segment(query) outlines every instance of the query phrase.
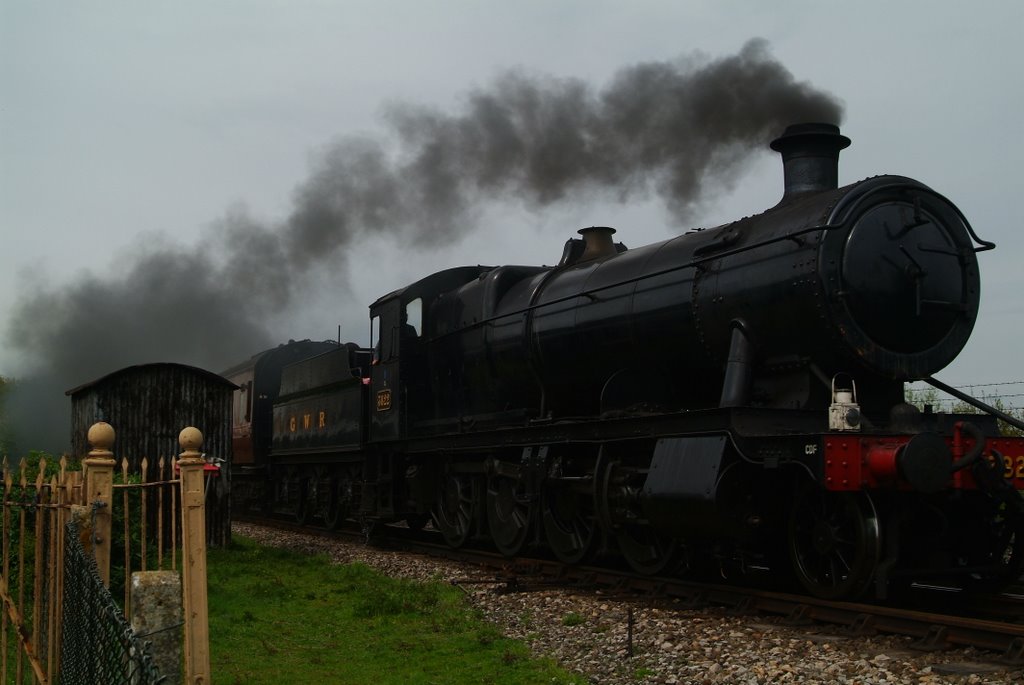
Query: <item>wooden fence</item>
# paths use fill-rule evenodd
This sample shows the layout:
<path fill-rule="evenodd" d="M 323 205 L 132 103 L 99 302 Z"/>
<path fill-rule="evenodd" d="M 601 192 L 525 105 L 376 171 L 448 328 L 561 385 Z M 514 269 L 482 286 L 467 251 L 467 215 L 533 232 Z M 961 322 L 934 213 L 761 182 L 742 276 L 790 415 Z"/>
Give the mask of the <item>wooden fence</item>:
<path fill-rule="evenodd" d="M 96 562 L 96 573 L 122 606 L 124 614 L 129 614 L 132 571 L 177 570 L 180 561 L 184 623 L 185 681 L 191 685 L 204 685 L 210 683 L 206 572 L 204 460 L 199 450 L 203 435 L 195 428 L 182 429 L 179 441 L 182 451 L 178 459 L 143 460 L 140 474 L 129 474 L 126 458 L 119 469 L 112 450 L 114 431 L 107 423 L 97 423 L 87 431 L 92 449 L 80 466 L 65 456 L 56 467 L 41 459 L 37 465 L 23 459 L 15 471 L 3 460 L 3 504 L 0 580 L 0 683 L 68 683 L 70 678 L 61 679 L 61 644 L 88 636 L 64 634 L 66 530 L 69 521 L 77 520 L 83 547 Z"/>

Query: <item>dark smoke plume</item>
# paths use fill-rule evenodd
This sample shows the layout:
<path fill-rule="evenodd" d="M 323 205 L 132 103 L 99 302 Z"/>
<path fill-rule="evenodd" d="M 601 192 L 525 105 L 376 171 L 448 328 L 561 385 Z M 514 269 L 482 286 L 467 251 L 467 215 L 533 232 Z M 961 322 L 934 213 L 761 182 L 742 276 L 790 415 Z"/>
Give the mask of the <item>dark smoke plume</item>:
<path fill-rule="evenodd" d="M 41 425 L 23 434 L 22 447 L 58 448 L 66 443 L 68 406 L 63 390 L 130 364 L 172 360 L 218 371 L 289 335 L 266 330 L 265 319 L 284 310 L 310 273 L 329 260 L 336 269 L 347 249 L 368 235 L 396 235 L 419 246 L 445 245 L 472 229 L 472 212 L 488 199 L 515 198 L 535 209 L 597 192 L 622 200 L 656 191 L 677 223 L 685 222 L 715 188 L 730 187 L 742 172 L 743 162 L 791 123 L 805 121 L 839 122 L 842 108 L 835 98 L 800 81 L 770 55 L 766 41 L 753 39 L 735 55 L 711 61 L 694 57 L 623 68 L 600 92 L 581 80 L 506 72 L 487 87 L 469 92 L 459 112 L 447 113 L 406 104 L 388 106 L 384 118 L 390 135 L 378 139 L 347 138 L 326 149 L 310 176 L 296 188 L 292 214 L 276 227 L 255 221 L 240 210 L 229 212 L 197 246 L 156 245 L 120 261 L 109 277 L 86 276 L 66 287 L 24 295 L 9 323 L 9 342 L 37 362 L 33 371 L 17 385 L 24 397 L 33 389 L 51 402 L 23 415 L 56 417 L 64 429 Z M 193 334 L 180 334 L 185 323 Z"/>

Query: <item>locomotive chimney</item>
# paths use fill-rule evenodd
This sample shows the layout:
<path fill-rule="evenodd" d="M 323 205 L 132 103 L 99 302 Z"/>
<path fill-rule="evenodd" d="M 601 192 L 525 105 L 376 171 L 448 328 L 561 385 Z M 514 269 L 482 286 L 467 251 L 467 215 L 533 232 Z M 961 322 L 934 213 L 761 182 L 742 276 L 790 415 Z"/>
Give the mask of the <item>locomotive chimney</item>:
<path fill-rule="evenodd" d="M 590 227 L 579 229 L 578 232 L 583 238 L 585 245 L 584 252 L 578 261 L 585 261 L 616 254 L 617 250 L 613 242 L 612 235 L 616 232 L 615 228 L 599 226 Z"/>
<path fill-rule="evenodd" d="M 850 145 L 850 139 L 840 134 L 838 126 L 824 123 L 802 123 L 788 126 L 782 136 L 772 141 L 771 148 L 781 153 L 784 166 L 784 202 L 804 193 L 836 189 L 838 185 L 838 162 L 839 152 Z"/>

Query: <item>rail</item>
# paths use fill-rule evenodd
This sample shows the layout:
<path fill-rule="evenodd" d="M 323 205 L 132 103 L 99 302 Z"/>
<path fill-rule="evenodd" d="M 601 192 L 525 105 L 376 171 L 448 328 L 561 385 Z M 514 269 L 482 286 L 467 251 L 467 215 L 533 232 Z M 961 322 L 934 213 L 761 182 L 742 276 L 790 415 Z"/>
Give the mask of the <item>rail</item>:
<path fill-rule="evenodd" d="M 840 627 L 843 632 L 852 636 L 886 633 L 917 638 L 912 647 L 926 651 L 951 648 L 972 647 L 994 653 L 993 660 L 1012 666 L 1024 666 L 1024 604 L 1005 597 L 987 599 L 1003 604 L 1000 617 L 989 610 L 980 612 L 975 598 L 958 593 L 922 588 L 904 605 L 834 601 L 741 585 L 728 585 L 670 576 L 644 576 L 614 567 L 574 566 L 547 559 L 509 559 L 494 551 L 469 548 L 451 549 L 429 531 L 420 532 L 398 527 L 382 526 L 375 533 L 392 548 L 463 562 L 475 569 L 488 568 L 496 573 L 492 581 L 452 581 L 456 584 L 490 582 L 505 592 L 526 592 L 561 587 L 589 593 L 601 589 L 603 599 L 643 598 L 645 602 L 666 600 L 666 607 L 720 606 L 742 613 L 782 616 L 784 622 L 826 624 Z M 236 519 L 254 525 L 327 538 L 360 540 L 364 537 L 356 527 L 334 531 L 305 527 L 271 518 L 244 514 Z"/>

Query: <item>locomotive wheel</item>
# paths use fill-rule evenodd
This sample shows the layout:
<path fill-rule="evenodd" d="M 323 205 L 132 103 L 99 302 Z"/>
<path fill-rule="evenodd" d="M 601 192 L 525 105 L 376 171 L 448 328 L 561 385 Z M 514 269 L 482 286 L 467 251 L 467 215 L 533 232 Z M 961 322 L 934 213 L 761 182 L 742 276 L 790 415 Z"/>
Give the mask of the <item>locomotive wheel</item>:
<path fill-rule="evenodd" d="M 352 492 L 351 481 L 347 478 L 334 478 L 330 479 L 328 502 L 323 513 L 323 520 L 326 527 L 331 530 L 335 530 L 339 525 L 351 515 Z"/>
<path fill-rule="evenodd" d="M 477 496 L 472 478 L 467 474 L 449 473 L 443 475 L 440 490 L 432 514 L 436 527 L 450 547 L 457 548 L 465 544 L 472 532 L 474 515 L 479 508 L 476 503 Z"/>
<path fill-rule="evenodd" d="M 294 516 L 295 522 L 299 525 L 306 525 L 310 518 L 311 508 L 308 498 L 308 479 L 302 479 L 297 482 L 296 489 L 297 494 L 294 509 Z"/>
<path fill-rule="evenodd" d="M 499 473 L 488 478 L 486 496 L 487 523 L 492 540 L 499 551 L 506 556 L 516 556 L 521 552 L 529 537 L 533 519 L 533 505 L 525 491 L 521 477 L 506 475 Z"/>
<path fill-rule="evenodd" d="M 790 557 L 798 580 L 810 594 L 825 599 L 856 598 L 867 588 L 872 579 L 880 557 L 880 530 L 878 517 L 873 504 L 865 493 L 828 493 L 808 489 L 799 495 L 791 511 L 789 526 L 789 547 Z"/>
<path fill-rule="evenodd" d="M 655 575 L 673 571 L 682 559 L 681 548 L 677 540 L 658 531 L 647 525 L 629 523 L 619 526 L 616 531 L 616 538 L 621 553 L 631 568 L 640 574 Z"/>
<path fill-rule="evenodd" d="M 977 515 L 973 519 L 981 522 L 969 542 L 969 548 L 957 559 L 962 567 L 988 567 L 986 571 L 975 571 L 966 576 L 966 588 L 973 592 L 997 592 L 1019 577 L 1024 563 L 1024 505 L 1016 491 L 1008 489 L 999 496 L 986 498 L 983 502 L 978 494 Z"/>
<path fill-rule="evenodd" d="M 647 468 L 641 463 L 624 463 L 603 448 L 595 470 L 598 475 L 596 505 L 602 526 L 614 536 L 621 554 L 631 568 L 637 572 L 646 575 L 655 575 L 673 571 L 684 559 L 682 547 L 676 539 L 658 531 L 649 525 L 635 522 L 643 515 L 637 506 L 638 495 L 647 474 Z"/>
<path fill-rule="evenodd" d="M 591 494 L 584 494 L 565 486 L 559 486 L 556 481 L 550 481 L 546 486 L 543 499 L 543 526 L 549 548 L 558 560 L 568 564 L 579 563 L 591 557 L 596 548 L 599 539 L 597 522 L 592 507 L 593 498 Z"/>

